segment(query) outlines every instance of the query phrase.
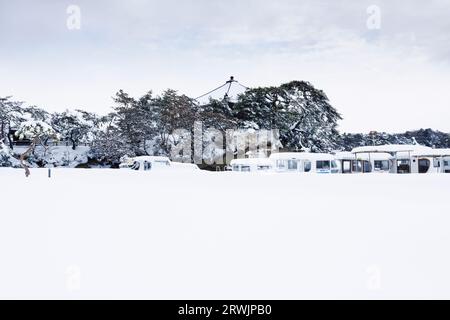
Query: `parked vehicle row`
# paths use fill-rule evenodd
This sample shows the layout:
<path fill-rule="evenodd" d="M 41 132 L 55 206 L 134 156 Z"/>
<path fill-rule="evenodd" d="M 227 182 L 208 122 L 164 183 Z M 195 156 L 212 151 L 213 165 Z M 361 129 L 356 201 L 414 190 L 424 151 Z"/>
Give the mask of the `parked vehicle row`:
<path fill-rule="evenodd" d="M 235 172 L 264 172 L 287 173 L 346 174 L 365 173 L 390 173 L 401 174 L 418 173 L 422 174 L 433 173 L 450 173 L 450 149 L 438 149 L 417 145 L 386 145 L 382 146 L 372 146 L 355 148 L 350 152 L 337 152 L 333 154 L 304 152 L 274 153 L 270 157 L 237 159 L 231 161 L 229 169 Z M 181 170 L 188 171 L 199 170 L 198 165 L 172 162 L 167 157 L 145 156 L 132 158 L 124 157 L 120 166 L 121 169 L 129 169 L 139 171 L 166 170 Z"/>
<path fill-rule="evenodd" d="M 387 145 L 383 146 L 365 147 L 356 148 L 350 152 L 339 152 L 332 154 L 303 152 L 293 153 L 276 153 L 267 158 L 237 159 L 232 161 L 230 167 L 232 171 L 239 172 L 277 172 L 333 174 L 341 173 L 343 174 L 366 173 L 394 173 L 398 174 L 417 173 L 423 174 L 428 173 L 450 173 L 450 149 L 435 149 L 428 147 L 417 145 Z"/>
<path fill-rule="evenodd" d="M 194 164 L 184 163 L 180 163 L 172 162 L 169 158 L 161 156 L 142 156 L 131 158 L 127 157 L 121 158 L 122 162 L 119 167 L 121 169 L 125 169 L 139 171 L 155 171 L 166 170 L 189 171 L 200 170 L 198 166 Z"/>

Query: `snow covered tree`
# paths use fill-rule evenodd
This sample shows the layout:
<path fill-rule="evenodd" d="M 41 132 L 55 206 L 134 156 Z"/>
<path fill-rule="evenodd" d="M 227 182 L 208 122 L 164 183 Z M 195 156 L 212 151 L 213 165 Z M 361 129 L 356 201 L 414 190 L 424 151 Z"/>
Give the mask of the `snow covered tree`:
<path fill-rule="evenodd" d="M 8 139 L 9 148 L 13 149 L 13 143 L 12 138 L 10 134 L 12 128 L 20 123 L 23 119 L 22 113 L 23 113 L 21 108 L 22 102 L 10 101 L 11 97 L 3 97 L 5 98 L 0 97 L 0 142 L 5 142 L 5 144 Z"/>
<path fill-rule="evenodd" d="M 94 128 L 98 123 L 98 118 L 95 114 L 80 110 L 71 111 L 67 110 L 61 113 L 55 113 L 52 115 L 51 124 L 55 131 L 61 135 L 61 138 L 70 142 L 74 151 L 80 143 L 87 143 L 91 141 Z"/>
<path fill-rule="evenodd" d="M 280 139 L 285 149 L 294 150 L 308 149 L 316 152 L 333 150 L 337 145 L 339 134 L 337 130 L 337 121 L 342 118 L 335 108 L 331 106 L 327 97 L 324 92 L 313 87 L 310 83 L 301 81 L 295 81 L 276 87 L 249 89 L 239 96 L 233 110 L 234 116 L 238 118 L 243 128 L 264 129 L 278 129 L 280 133 Z"/>
<path fill-rule="evenodd" d="M 158 141 L 164 154 L 169 155 L 174 141 L 174 137 L 172 134 L 175 130 L 184 129 L 192 132 L 194 127 L 194 123 L 198 118 L 198 107 L 194 101 L 194 100 L 184 95 L 179 95 L 175 90 L 167 89 L 162 95 L 157 97 L 153 100 L 153 104 L 156 114 L 156 128 L 158 137 Z"/>
<path fill-rule="evenodd" d="M 29 148 L 20 156 L 20 162 L 25 171 L 26 178 L 30 175 L 29 168 L 25 162 L 26 158 L 34 151 L 35 147 L 39 144 L 43 144 L 43 141 L 50 138 L 58 139 L 60 137 L 56 132 L 51 126 L 44 122 L 40 121 L 28 121 L 22 123 L 16 133 L 17 137 L 22 140 L 27 139 L 31 141 Z"/>
<path fill-rule="evenodd" d="M 154 99 L 151 91 L 148 92 L 139 99 L 132 98 L 126 93 L 120 90 L 114 98 L 116 105 L 114 108 L 115 112 L 114 124 L 118 129 L 122 140 L 129 144 L 135 155 L 144 155 L 148 154 L 147 145 L 148 141 L 153 139 L 156 135 L 156 117 L 157 119 L 156 109 L 153 103 Z"/>
<path fill-rule="evenodd" d="M 344 133 L 341 136 L 339 143 L 339 149 L 349 151 L 356 147 L 363 146 L 394 144 L 412 144 L 416 143 L 430 147 L 441 148 L 450 148 L 450 134 L 430 129 L 419 129 L 421 130 L 409 131 L 401 133 L 371 132 L 367 134 L 358 133 L 354 134 Z"/>
<path fill-rule="evenodd" d="M 208 103 L 199 106 L 198 109 L 197 121 L 201 121 L 204 127 L 217 129 L 223 131 L 227 129 L 238 128 L 238 118 L 234 116 L 231 108 L 231 104 L 227 101 L 223 101 L 212 99 L 210 99 Z"/>

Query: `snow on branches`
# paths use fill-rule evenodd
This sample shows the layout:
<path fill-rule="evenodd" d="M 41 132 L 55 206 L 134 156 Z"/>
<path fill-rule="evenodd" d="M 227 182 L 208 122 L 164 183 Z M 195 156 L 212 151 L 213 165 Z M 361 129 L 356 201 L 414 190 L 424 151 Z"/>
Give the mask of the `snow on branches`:
<path fill-rule="evenodd" d="M 25 162 L 25 160 L 34 150 L 37 144 L 41 143 L 45 140 L 50 139 L 59 139 L 60 136 L 51 126 L 44 122 L 43 121 L 32 121 L 27 121 L 20 124 L 20 126 L 15 135 L 21 140 L 27 139 L 31 141 L 30 147 L 20 156 L 20 160 L 22 167 L 26 170 L 24 171 L 27 178 L 30 174 L 29 168 Z"/>
<path fill-rule="evenodd" d="M 20 124 L 20 126 L 15 135 L 21 140 L 27 139 L 32 141 L 36 139 L 43 139 L 50 138 L 59 139 L 60 137 L 52 127 L 46 123 L 41 121 L 27 121 Z"/>

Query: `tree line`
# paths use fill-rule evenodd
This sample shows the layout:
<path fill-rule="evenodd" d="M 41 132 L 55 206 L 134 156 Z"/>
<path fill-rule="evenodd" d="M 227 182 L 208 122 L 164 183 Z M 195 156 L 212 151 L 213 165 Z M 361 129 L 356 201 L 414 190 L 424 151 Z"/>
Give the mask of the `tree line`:
<path fill-rule="evenodd" d="M 109 114 L 101 115 L 81 109 L 51 113 L 42 108 L 26 105 L 9 97 L 0 98 L 0 141 L 12 150 L 19 137 L 14 135 L 22 123 L 32 121 L 39 121 L 51 127 L 58 136 L 75 150 L 80 144 L 89 144 L 91 148 L 89 158 L 103 164 L 117 165 L 123 156 L 160 155 L 170 155 L 177 138 L 173 133 L 178 129 L 193 130 L 195 121 L 201 121 L 204 129 L 212 128 L 223 132 L 229 129 L 241 130 L 278 129 L 280 142 L 283 150 L 290 151 L 308 150 L 314 152 L 329 152 L 335 150 L 349 150 L 356 146 L 392 143 L 411 143 L 415 139 L 421 144 L 439 147 L 450 147 L 450 138 L 448 134 L 429 129 L 401 134 L 373 133 L 363 134 L 341 134 L 338 130 L 338 122 L 343 116 L 332 106 L 324 92 L 303 81 L 293 81 L 277 87 L 250 88 L 232 100 L 226 97 L 220 100 L 211 98 L 203 104 L 170 88 L 157 96 L 151 90 L 140 97 L 133 97 L 120 89 L 113 97 L 114 106 Z M 47 142 L 44 137 L 43 144 Z"/>

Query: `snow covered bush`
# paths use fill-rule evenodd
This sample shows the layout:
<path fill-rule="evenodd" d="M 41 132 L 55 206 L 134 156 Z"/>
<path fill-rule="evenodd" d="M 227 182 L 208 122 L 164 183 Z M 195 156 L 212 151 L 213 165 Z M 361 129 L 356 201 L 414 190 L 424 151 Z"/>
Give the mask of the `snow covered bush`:
<path fill-rule="evenodd" d="M 0 142 L 0 167 L 20 167 L 21 165 L 19 161 L 14 156 L 9 147 L 2 142 Z"/>

